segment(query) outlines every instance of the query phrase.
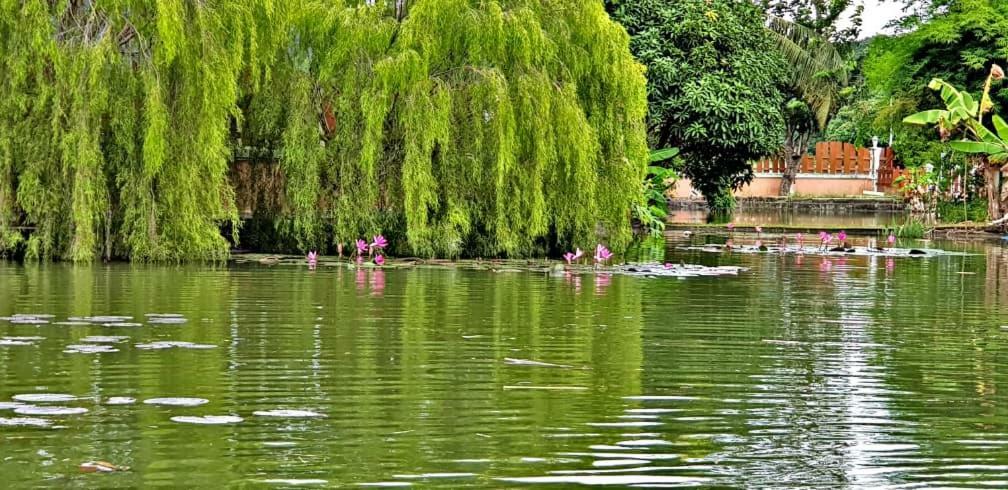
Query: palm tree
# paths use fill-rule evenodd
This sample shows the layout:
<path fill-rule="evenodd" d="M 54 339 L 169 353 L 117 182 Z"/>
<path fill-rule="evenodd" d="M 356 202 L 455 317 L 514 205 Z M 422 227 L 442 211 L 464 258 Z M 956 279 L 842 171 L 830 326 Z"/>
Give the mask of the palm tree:
<path fill-rule="evenodd" d="M 791 68 L 789 86 L 795 97 L 786 107 L 787 131 L 784 143 L 784 151 L 788 159 L 782 180 L 780 194 L 788 197 L 807 146 L 815 130 L 823 131 L 839 105 L 843 89 L 849 83 L 850 73 L 849 64 L 836 45 L 810 28 L 777 16 L 768 15 L 767 28 L 773 35 L 779 49 Z"/>

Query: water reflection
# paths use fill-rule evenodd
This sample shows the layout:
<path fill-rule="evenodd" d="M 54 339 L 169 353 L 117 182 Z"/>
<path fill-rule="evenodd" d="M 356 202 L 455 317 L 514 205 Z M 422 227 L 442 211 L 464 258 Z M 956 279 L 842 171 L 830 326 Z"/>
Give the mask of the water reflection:
<path fill-rule="evenodd" d="M 1006 480 L 1008 405 L 1002 386 L 1008 381 L 1005 250 L 1000 247 L 975 247 L 978 255 L 918 259 L 686 253 L 672 248 L 668 261 L 750 267 L 750 272 L 727 278 L 651 279 L 604 275 L 548 275 L 448 270 L 319 269 L 310 275 L 302 268 L 89 267 L 0 265 L 0 317 L 20 313 L 54 314 L 55 320 L 96 315 L 129 315 L 143 327 L 0 323 L 0 338 L 43 337 L 27 345 L 0 346 L 0 403 L 18 394 L 63 393 L 82 398 L 59 404 L 89 411 L 53 419 L 62 429 L 0 426 L 6 481 L 15 486 L 36 486 L 49 479 L 60 486 L 184 486 L 198 480 L 210 486 L 322 484 L 335 485 L 406 483 L 443 487 L 491 487 L 553 483 L 737 486 L 965 486 Z M 113 398 L 197 397 L 209 402 L 197 407 L 104 404 Z M 77 464 L 100 459 L 135 468 L 108 481 L 77 473 Z M 63 354 L 64 348 L 101 336 L 121 337 L 115 354 Z M 216 345 L 217 349 L 140 350 L 135 345 L 169 341 Z M 174 423 L 172 417 L 193 421 L 224 415 L 243 417 L 243 422 L 220 426 Z M 149 324 L 147 313 L 175 313 L 189 320 L 183 323 Z M 322 413 L 325 417 L 265 417 L 254 413 Z M 0 406 L 0 418 L 15 417 Z"/>

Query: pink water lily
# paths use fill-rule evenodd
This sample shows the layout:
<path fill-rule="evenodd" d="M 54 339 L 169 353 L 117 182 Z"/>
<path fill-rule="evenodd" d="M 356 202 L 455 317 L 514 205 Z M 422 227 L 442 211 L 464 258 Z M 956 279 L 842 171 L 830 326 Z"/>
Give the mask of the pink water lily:
<path fill-rule="evenodd" d="M 820 231 L 819 234 L 819 238 L 821 242 L 825 244 L 829 241 L 829 234 L 828 234 L 824 231 Z"/>
<path fill-rule="evenodd" d="M 307 260 L 309 269 L 315 269 L 317 265 L 318 258 L 318 254 L 314 251 L 310 251 L 307 255 Z"/>
<path fill-rule="evenodd" d="M 845 240 L 847 239 L 847 235 L 844 231 L 840 231 L 838 235 L 838 239 L 841 244 L 842 244 L 847 241 Z"/>
<path fill-rule="evenodd" d="M 896 242 L 896 238 L 894 234 L 890 233 L 887 239 L 887 241 L 890 247 L 892 247 L 895 243 Z"/>
<path fill-rule="evenodd" d="M 357 239 L 356 241 L 356 245 L 357 253 L 359 256 L 368 251 L 368 244 L 362 239 Z"/>
<path fill-rule="evenodd" d="M 568 265 L 571 264 L 575 257 L 575 254 L 570 252 L 566 252 L 563 256 L 563 257 Z"/>
<path fill-rule="evenodd" d="M 757 234 L 761 234 L 763 230 L 764 229 L 760 226 L 756 226 L 755 229 L 755 230 Z"/>
<path fill-rule="evenodd" d="M 733 231 L 735 227 L 735 224 L 731 222 L 729 222 L 726 226 L 729 231 Z"/>
<path fill-rule="evenodd" d="M 379 234 L 374 236 L 371 244 L 369 246 L 380 249 L 384 249 L 388 244 L 388 243 L 384 236 Z"/>
<path fill-rule="evenodd" d="M 584 252 L 580 248 L 576 248 L 576 250 L 573 256 L 573 260 L 577 260 L 583 257 L 584 256 Z"/>
<path fill-rule="evenodd" d="M 796 236 L 796 240 L 800 247 L 804 245 L 804 235 L 801 233 L 797 233 Z"/>
<path fill-rule="evenodd" d="M 385 259 L 381 254 L 377 254 L 374 259 L 374 263 L 379 266 L 383 266 L 385 263 Z"/>
<path fill-rule="evenodd" d="M 596 263 L 603 263 L 611 258 L 613 255 L 610 250 L 601 244 L 598 244 L 596 248 L 595 256 L 594 256 Z"/>

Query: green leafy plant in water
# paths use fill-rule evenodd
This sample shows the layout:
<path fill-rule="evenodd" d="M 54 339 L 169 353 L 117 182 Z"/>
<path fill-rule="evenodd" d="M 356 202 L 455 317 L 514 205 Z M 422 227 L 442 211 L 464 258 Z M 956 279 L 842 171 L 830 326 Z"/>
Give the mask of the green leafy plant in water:
<path fill-rule="evenodd" d="M 901 224 L 890 224 L 884 231 L 884 236 L 888 236 L 890 233 L 899 238 L 916 239 L 924 238 L 929 232 L 927 226 L 920 220 L 911 217 Z"/>

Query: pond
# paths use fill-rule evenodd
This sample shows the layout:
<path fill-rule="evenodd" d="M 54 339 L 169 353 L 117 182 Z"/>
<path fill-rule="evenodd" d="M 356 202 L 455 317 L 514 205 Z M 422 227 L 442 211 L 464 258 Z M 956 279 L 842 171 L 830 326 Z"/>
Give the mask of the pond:
<path fill-rule="evenodd" d="M 748 209 L 737 211 L 732 215 L 732 221 L 738 226 L 774 226 L 803 227 L 816 229 L 867 228 L 880 228 L 895 227 L 906 222 L 908 214 L 901 212 L 876 210 L 866 211 L 845 211 L 829 208 L 819 212 L 804 210 L 796 211 L 790 210 Z M 705 210 L 688 209 L 671 210 L 667 221 L 677 224 L 701 224 L 709 222 L 709 213 Z"/>
<path fill-rule="evenodd" d="M 972 255 L 925 258 L 811 257 L 748 254 L 722 255 L 682 251 L 669 242 L 669 260 L 751 268 L 736 277 L 655 278 L 422 269 L 386 271 L 270 266 L 199 267 L 24 265 L 0 262 L 0 316 L 23 315 L 0 323 L 0 424 L 0 433 L 2 478 L 7 487 L 320 486 L 514 487 L 587 484 L 689 486 L 1007 486 L 1008 471 L 1008 251 L 997 245 L 943 245 Z M 129 472 L 82 473 L 81 464 L 99 461 L 130 467 Z"/>

